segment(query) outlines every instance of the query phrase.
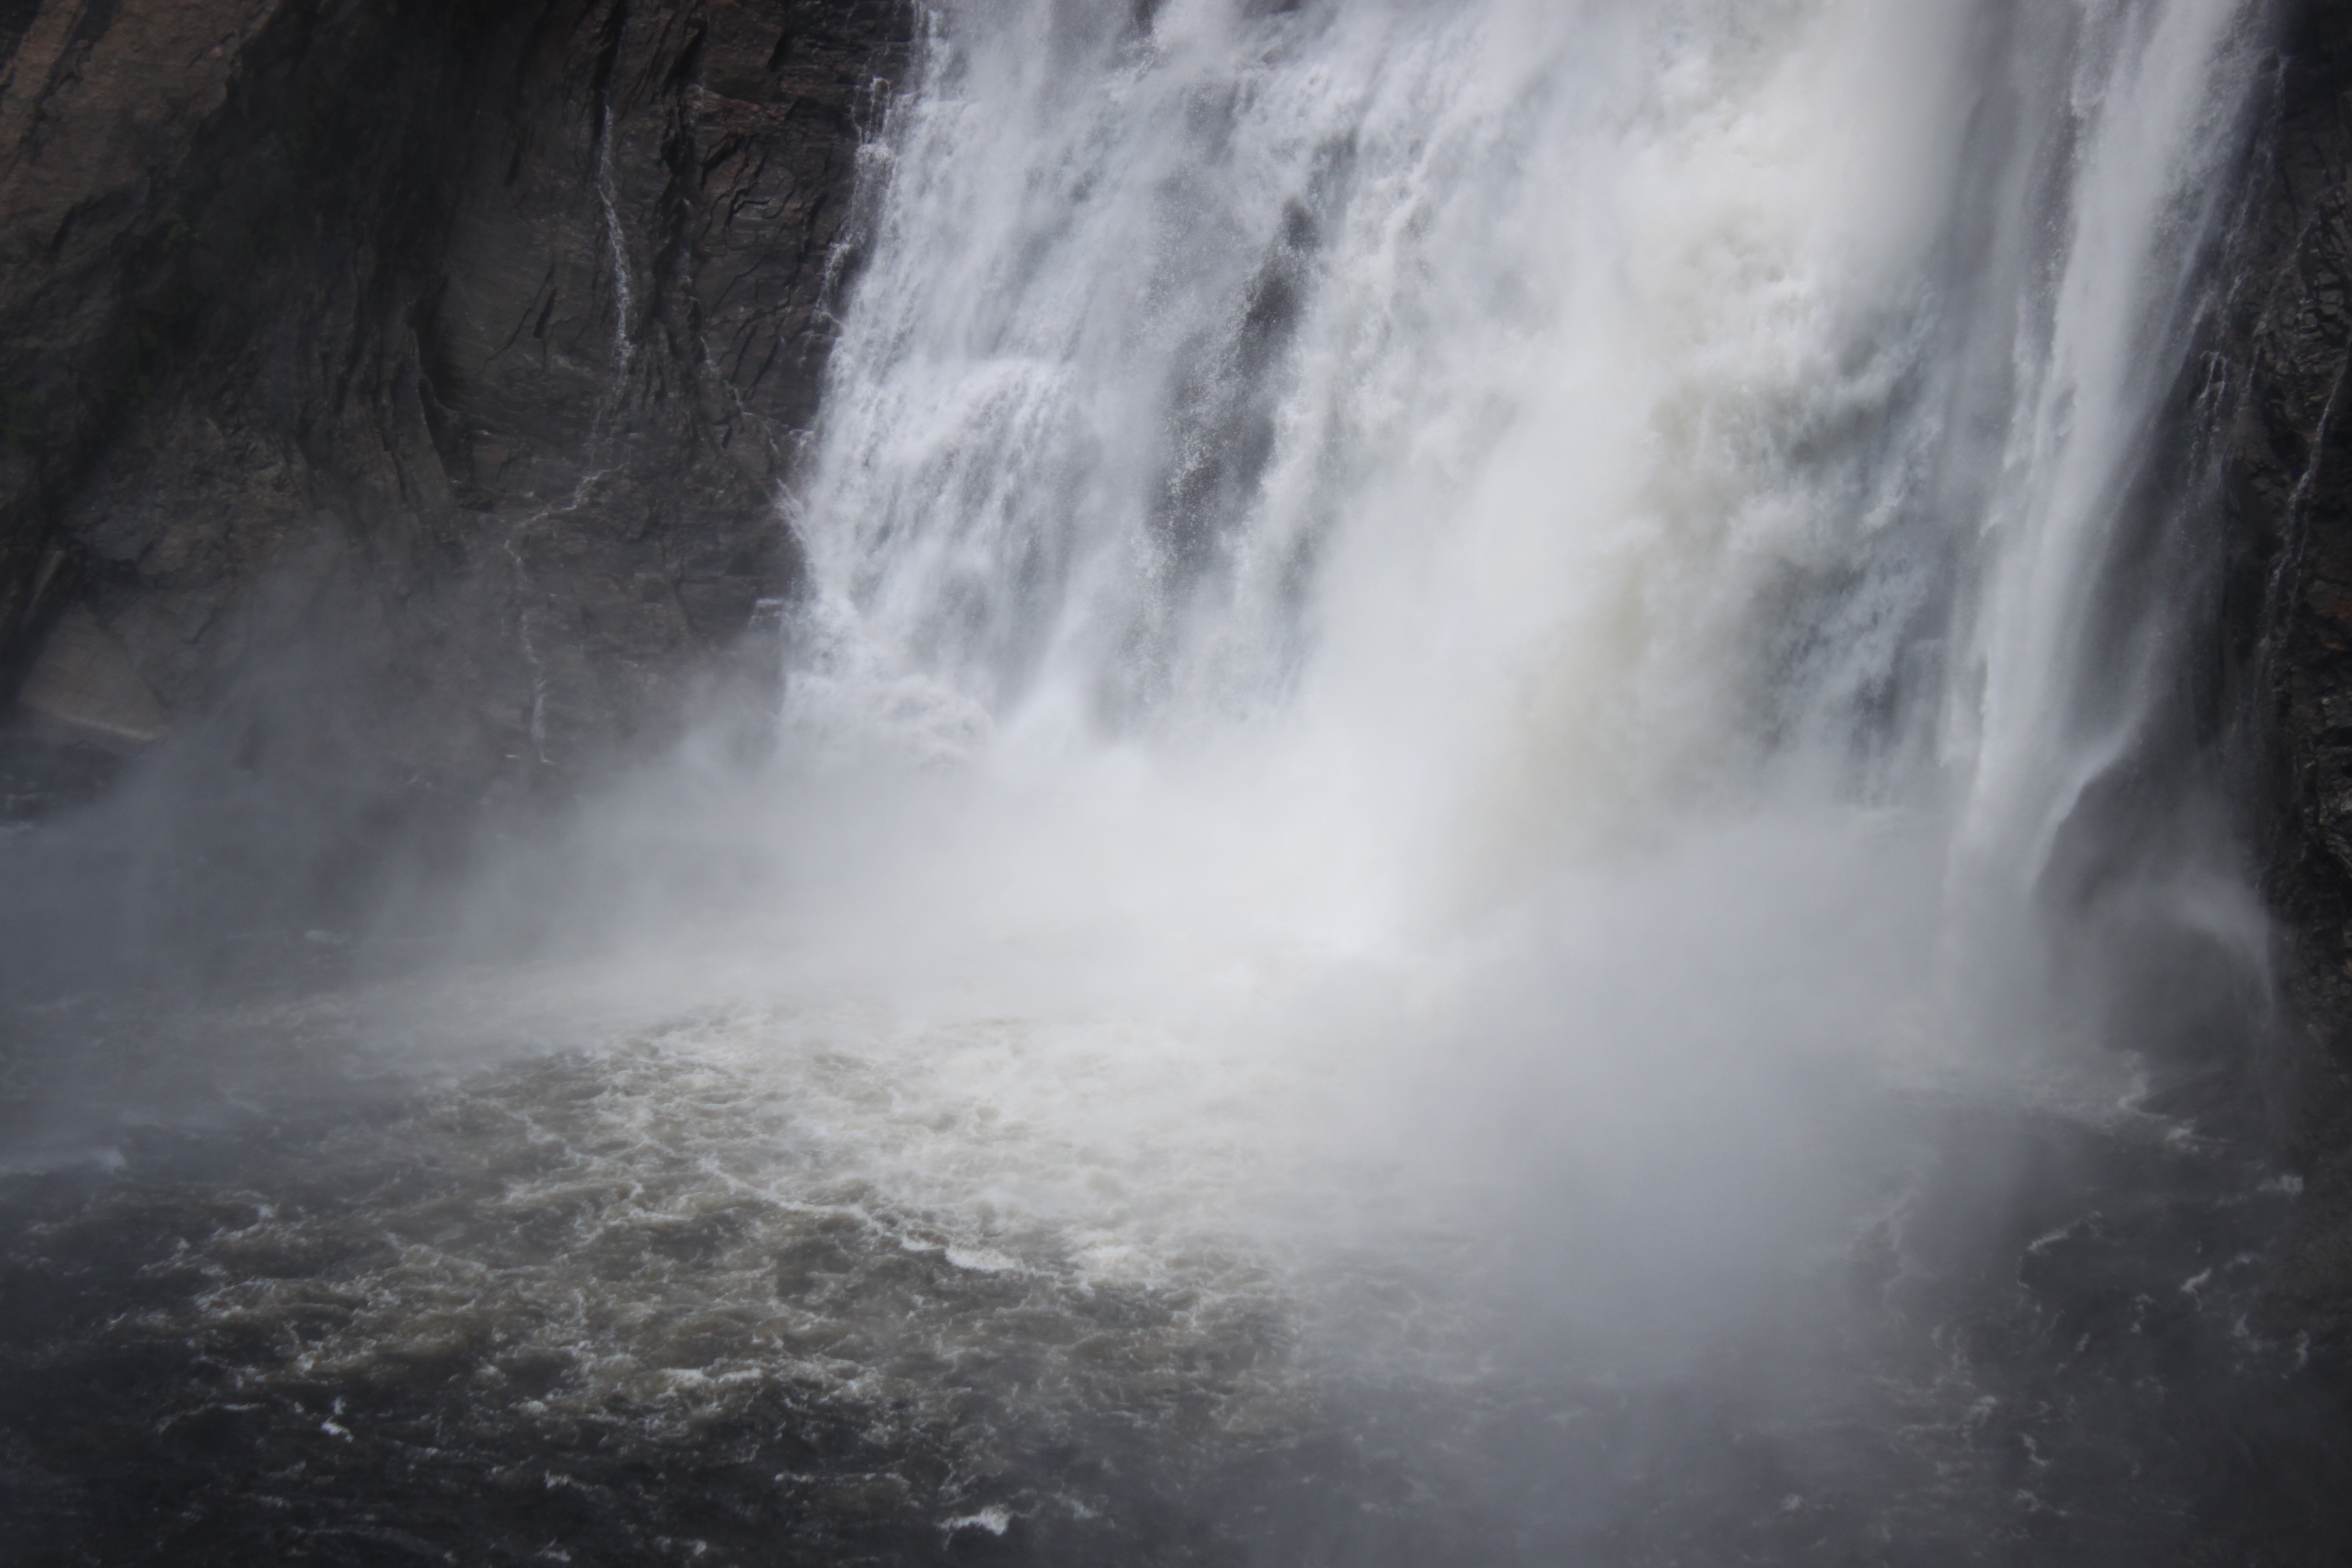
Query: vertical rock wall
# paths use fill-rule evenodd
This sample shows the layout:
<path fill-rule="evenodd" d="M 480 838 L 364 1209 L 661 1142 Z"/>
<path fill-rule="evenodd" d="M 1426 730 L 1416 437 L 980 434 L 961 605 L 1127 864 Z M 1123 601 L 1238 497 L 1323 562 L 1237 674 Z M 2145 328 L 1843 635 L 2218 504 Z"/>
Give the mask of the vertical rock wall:
<path fill-rule="evenodd" d="M 2276 1288 L 2288 1316 L 2341 1348 L 2352 1348 L 2352 3 L 2308 0 L 2292 11 L 2275 114 L 2242 245 L 2235 317 L 2220 353 L 2232 392 L 2221 469 L 2240 578 L 2236 616 L 2256 634 L 2250 735 L 2263 816 L 2268 900 L 2277 915 L 2287 1026 L 2266 1072 L 2273 1131 L 2307 1184 L 2300 1229 Z"/>
<path fill-rule="evenodd" d="M 794 574 L 772 500 L 811 418 L 828 337 L 821 309 L 849 212 L 860 132 L 906 55 L 910 19 L 893 0 L 43 0 L 0 8 L 0 694 L 18 699 L 17 729 L 122 747 L 169 726 L 179 746 L 195 731 L 233 766 L 367 791 L 454 794 L 566 770 L 660 729 Z"/>

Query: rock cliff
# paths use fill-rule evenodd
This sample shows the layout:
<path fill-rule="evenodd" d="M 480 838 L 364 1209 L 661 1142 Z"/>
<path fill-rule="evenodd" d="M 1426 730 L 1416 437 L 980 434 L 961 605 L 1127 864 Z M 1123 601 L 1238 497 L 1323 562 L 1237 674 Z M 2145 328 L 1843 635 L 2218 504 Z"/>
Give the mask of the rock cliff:
<path fill-rule="evenodd" d="M 2287 1023 L 2276 1058 L 2264 1066 L 2273 1129 L 2308 1186 L 2298 1238 L 2280 1278 L 2278 1294 L 2295 1320 L 2342 1346 L 2352 1332 L 2352 3 L 2312 0 L 2292 17 L 2277 107 L 2240 256 L 2236 318 L 2221 349 L 2232 386 L 2222 464 L 2228 519 L 2247 587 L 2236 596 L 2254 649 L 2249 733 L 2270 905 L 2277 914 Z"/>
<path fill-rule="evenodd" d="M 860 131 L 906 57 L 911 19 L 895 0 L 23 0 L 0 6 L 0 700 L 17 703 L 0 791 L 19 813 L 97 779 L 106 756 L 162 742 L 236 776 L 343 792 L 346 826 L 569 775 L 608 751 L 656 737 L 792 584 L 795 563 L 772 503 L 811 418 L 829 335 L 822 301 L 844 265 Z"/>

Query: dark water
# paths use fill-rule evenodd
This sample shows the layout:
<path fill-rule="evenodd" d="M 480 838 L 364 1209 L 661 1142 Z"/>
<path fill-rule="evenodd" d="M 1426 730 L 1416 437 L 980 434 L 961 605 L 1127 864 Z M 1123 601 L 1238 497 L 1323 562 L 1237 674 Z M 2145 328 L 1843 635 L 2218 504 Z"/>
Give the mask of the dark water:
<path fill-rule="evenodd" d="M 1444 1307 L 1445 1281 L 1381 1264 L 1307 1283 L 1243 1257 L 1191 1259 L 1160 1284 L 1107 1289 L 1049 1235 L 1009 1229 L 977 1254 L 969 1233 L 795 1152 L 789 1111 L 656 1035 L 586 1053 L 521 1047 L 506 1060 L 423 1078 L 371 1068 L 331 1000 L 187 1015 L 82 1002 L 17 1014 L 5 1069 L 13 1146 L 48 1153 L 0 1180 L 0 1465 L 15 1561 L 36 1563 L 2324 1563 L 2352 1543 L 2341 1377 L 2263 1317 L 2264 1252 L 2294 1214 L 2294 1189 L 2183 1121 L 2143 1116 L 2105 1130 L 2011 1107 L 1923 1094 L 1888 1109 L 1889 1201 L 1843 1251 L 1805 1264 L 1801 1311 L 1727 1334 L 1669 1365 L 1548 1331 L 1527 1273 L 1488 1271 L 1481 1354 L 1414 1360 L 1387 1331 Z"/>

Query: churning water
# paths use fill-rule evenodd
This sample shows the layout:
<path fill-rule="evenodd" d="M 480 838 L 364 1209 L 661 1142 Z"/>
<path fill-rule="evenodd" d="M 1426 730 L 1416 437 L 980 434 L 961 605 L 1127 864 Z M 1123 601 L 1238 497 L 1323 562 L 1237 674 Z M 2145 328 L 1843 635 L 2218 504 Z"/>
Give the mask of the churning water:
<path fill-rule="evenodd" d="M 205 1560 L 268 1548 L 320 1560 L 1622 1563 L 2299 1561 L 2316 1540 L 2292 1420 L 2299 1354 L 2246 1317 L 2265 1231 L 2292 1195 L 2165 1107 L 2263 1024 L 2265 938 L 2226 810 L 2221 729 L 2198 692 L 2218 613 L 2197 365 L 2271 42 L 2263 6 L 2214 0 L 1685 0 L 1667 5 L 983 1 L 939 10 L 876 144 L 822 424 L 783 513 L 809 563 L 767 754 L 715 739 L 599 803 L 561 868 L 484 889 L 485 926 L 560 888 L 563 960 L 176 1018 L 64 1006 L 19 1068 L 48 1084 L 14 1180 L 10 1483 L 55 1539 Z"/>

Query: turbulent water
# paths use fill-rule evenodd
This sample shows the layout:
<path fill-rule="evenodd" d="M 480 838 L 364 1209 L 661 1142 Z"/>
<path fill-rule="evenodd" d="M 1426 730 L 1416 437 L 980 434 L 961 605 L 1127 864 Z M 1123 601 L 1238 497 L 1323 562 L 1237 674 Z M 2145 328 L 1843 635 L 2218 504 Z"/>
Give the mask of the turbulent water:
<path fill-rule="evenodd" d="M 806 555 L 781 711 L 714 733 L 592 804 L 561 856 L 485 870 L 464 930 L 551 927 L 543 960 L 179 1010 L 86 998 L 26 1014 L 11 1058 L 3 1479 L 37 1547 L 65 1561 L 906 1562 L 1500 1563 L 2314 1562 L 2341 1542 L 2302 1347 L 2251 1310 L 2295 1185 L 2236 1152 L 2204 1086 L 2266 1026 L 2265 938 L 2229 807 L 2200 333 L 2219 304 L 2273 18 L 2226 2 L 1139 5 L 998 0 L 940 9 L 873 146 L 824 415 L 782 518 Z"/>

